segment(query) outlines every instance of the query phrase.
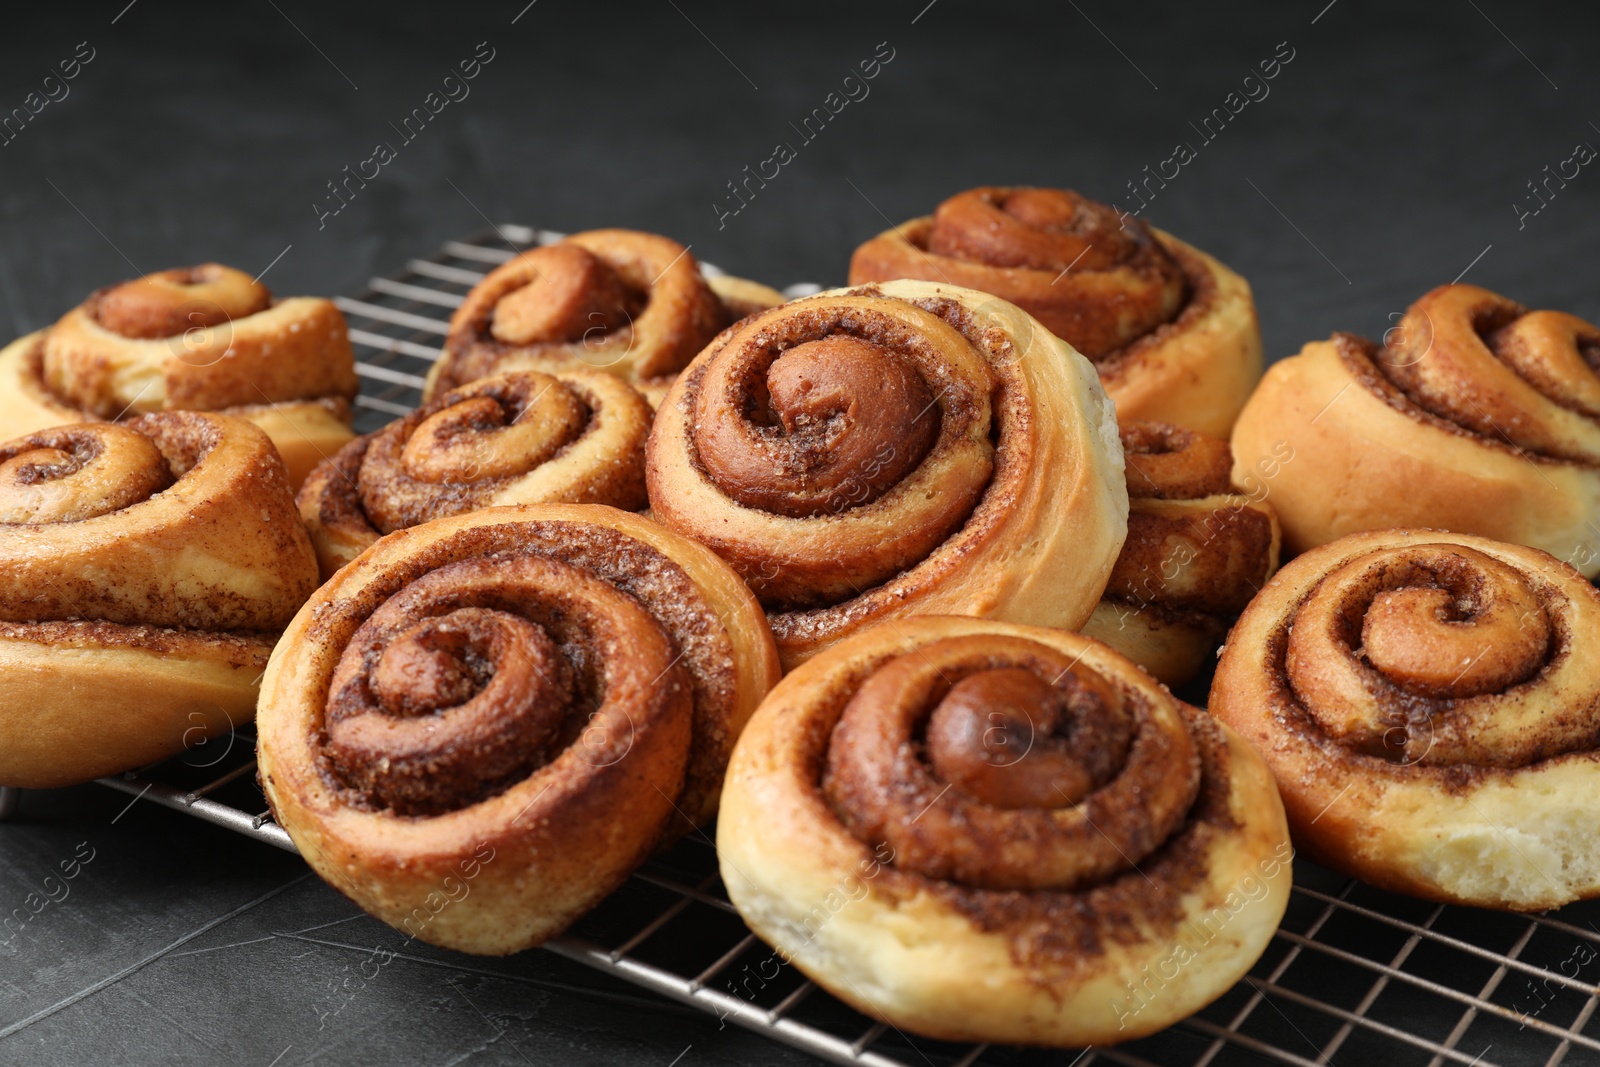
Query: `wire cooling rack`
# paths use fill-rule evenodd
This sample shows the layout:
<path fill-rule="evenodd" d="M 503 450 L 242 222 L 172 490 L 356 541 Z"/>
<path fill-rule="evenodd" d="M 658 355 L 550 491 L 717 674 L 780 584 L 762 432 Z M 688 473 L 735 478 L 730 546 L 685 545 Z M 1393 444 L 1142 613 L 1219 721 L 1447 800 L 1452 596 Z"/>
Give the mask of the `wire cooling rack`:
<path fill-rule="evenodd" d="M 945 1044 L 901 1033 L 850 1010 L 785 965 L 742 924 L 722 889 L 709 837 L 692 834 L 670 852 L 651 861 L 599 908 L 545 948 L 839 1064 L 867 1067 L 1025 1067 L 1036 1064 L 1082 1067 L 1098 1062 L 1146 1067 L 1150 1065 L 1335 1064 L 1500 1065 L 1600 1064 L 1600 1027 L 1594 1025 L 1600 976 L 1600 901 L 1530 917 L 1434 905 L 1388 894 L 1300 861 L 1285 921 L 1253 972 L 1212 1006 L 1157 1035 L 1115 1048 L 1067 1051 Z M 337 301 L 349 320 L 362 383 L 356 427 L 368 431 L 415 407 L 453 310 L 487 271 L 524 248 L 561 235 L 510 225 L 454 242 L 391 277 L 375 278 L 361 296 Z M 288 834 L 272 821 L 255 780 L 254 732 L 248 727 L 152 768 L 101 782 L 294 852 Z M 15 792 L 0 789 L 0 818 Z M 816 290 L 814 286 L 794 286 L 789 296 Z"/>

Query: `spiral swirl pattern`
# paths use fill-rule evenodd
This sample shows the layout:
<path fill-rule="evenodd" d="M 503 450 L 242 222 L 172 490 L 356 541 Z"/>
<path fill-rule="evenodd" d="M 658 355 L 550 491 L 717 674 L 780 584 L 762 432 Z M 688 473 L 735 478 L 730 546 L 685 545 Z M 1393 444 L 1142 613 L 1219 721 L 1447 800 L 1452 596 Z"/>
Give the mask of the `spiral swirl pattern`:
<path fill-rule="evenodd" d="M 239 271 L 215 263 L 155 273 L 96 292 L 52 328 L 43 342 L 41 374 L 50 391 L 72 406 L 103 419 L 124 413 L 180 409 L 207 410 L 323 398 L 347 402 L 356 394 L 357 382 L 344 319 L 330 301 L 307 298 L 274 301 L 268 289 Z"/>
<path fill-rule="evenodd" d="M 148 339 L 172 337 L 192 329 L 205 329 L 262 311 L 271 305 L 271 291 L 244 273 L 215 263 L 158 272 L 119 284 L 92 295 L 87 305 L 91 314 L 104 328 L 125 338 Z"/>
<path fill-rule="evenodd" d="M 1233 492 L 1231 479 L 1232 457 L 1226 441 L 1168 424 L 1132 421 L 1125 421 L 1118 427 L 1126 461 L 1130 499 L 1189 500 Z"/>
<path fill-rule="evenodd" d="M 1200 760 L 1188 727 L 1175 705 L 1121 690 L 1065 653 L 1026 640 L 958 638 L 929 644 L 882 666 L 859 688 L 834 731 L 822 788 L 845 825 L 863 842 L 888 841 L 902 870 L 985 889 L 1079 889 L 1126 871 L 1168 840 L 1187 816 L 1200 788 Z M 909 759 L 919 735 L 925 736 L 926 761 Z"/>
<path fill-rule="evenodd" d="M 736 279 L 707 279 L 693 256 L 680 244 L 662 236 L 625 230 L 598 230 L 572 235 L 554 244 L 529 250 L 495 269 L 471 291 L 453 317 L 443 356 L 430 377 L 427 397 L 505 370 L 532 369 L 552 374 L 587 367 L 607 370 L 659 396 L 660 382 L 681 370 L 720 330 L 749 311 L 783 302 L 779 293 Z"/>
<path fill-rule="evenodd" d="M 680 790 L 689 747 L 692 707 L 691 677 L 675 656 L 673 639 L 641 603 L 586 571 L 539 556 L 506 559 L 469 558 L 432 570 L 395 593 L 356 630 L 333 672 L 325 715 L 328 763 L 365 805 L 403 815 L 437 815 L 472 805 L 546 764 L 564 740 L 572 761 L 609 765 L 629 756 L 633 744 L 659 745 L 673 755 L 661 764 L 675 792 Z M 570 747 L 581 735 L 595 744 Z"/>
<path fill-rule="evenodd" d="M 990 268 L 1012 268 L 1052 275 L 1052 287 L 1013 298 L 1028 311 L 1036 300 L 1041 323 L 1094 361 L 1103 358 L 1174 318 L 1187 300 L 1187 282 L 1180 266 L 1138 219 L 1123 226 L 1115 210 L 1068 190 L 980 188 L 952 196 L 937 207 L 926 242 L 929 253 Z"/>
<path fill-rule="evenodd" d="M 756 605 L 734 575 L 710 553 L 640 517 L 594 505 L 534 505 L 488 509 L 424 524 L 380 542 L 323 588 L 291 629 L 263 685 L 259 752 L 267 789 L 279 817 L 318 871 L 369 910 L 397 926 L 457 860 L 480 844 L 512 859 L 478 876 L 470 902 L 416 934 L 435 943 L 491 954 L 514 951 L 553 935 L 607 893 L 658 845 L 710 817 L 733 742 L 755 703 L 776 678 L 776 658 Z"/>
<path fill-rule="evenodd" d="M 647 476 L 652 515 L 709 546 L 738 569 L 767 608 L 781 647 L 792 664 L 845 633 L 887 615 L 932 610 L 1014 611 L 1021 618 L 1034 609 L 1023 581 L 1011 597 L 975 587 L 986 559 L 1024 566 L 1018 554 L 1059 579 L 1050 605 L 1036 606 L 1045 621 L 1081 623 L 1083 587 L 1101 585 L 1100 565 L 1121 535 L 1121 481 L 1105 443 L 1107 406 L 1087 364 L 1010 305 L 967 290 L 904 282 L 860 291 L 827 293 L 766 312 L 725 333 L 692 364 L 663 403 L 651 435 Z M 1074 539 L 1076 577 L 1065 575 L 1068 538 Z"/>
<path fill-rule="evenodd" d="M 0 446 L 0 523 L 11 525 L 78 521 L 118 511 L 145 500 L 172 484 L 172 473 L 155 442 L 135 430 L 112 426 L 75 426 L 43 431 Z"/>
<path fill-rule="evenodd" d="M 898 300 L 862 297 L 808 302 L 799 309 L 770 313 L 722 345 L 703 366 L 694 384 L 692 446 L 711 486 L 752 514 L 774 516 L 762 525 L 775 536 L 781 527 L 795 545 L 770 576 L 761 570 L 779 536 L 724 541 L 719 545 L 767 605 L 781 608 L 830 606 L 917 563 L 967 519 L 994 469 L 989 439 L 991 372 L 968 340 L 938 317 Z M 665 493 L 657 506 L 668 523 L 696 521 Z M 882 514 L 896 510 L 901 532 L 886 543 Z M 840 530 L 855 527 L 862 535 L 843 545 Z M 785 519 L 830 518 L 828 522 L 798 524 Z"/>
<path fill-rule="evenodd" d="M 1600 621 L 1600 594 L 1572 570 L 1542 552 L 1464 535 L 1405 530 L 1354 535 L 1296 558 L 1249 608 L 1230 638 L 1213 687 L 1212 712 L 1259 743 L 1283 786 L 1290 819 L 1328 861 L 1376 883 L 1439 899 L 1502 907 L 1541 908 L 1600 891 L 1600 873 L 1587 850 L 1563 839 L 1593 788 L 1568 794 L 1560 784 L 1570 775 L 1589 776 L 1600 707 L 1600 663 L 1581 641 Z"/>
<path fill-rule="evenodd" d="M 50 786 L 70 784 L 156 761 L 252 718 L 257 682 L 276 637 L 316 585 L 315 556 L 297 520 L 282 464 L 266 436 L 243 419 L 174 411 L 141 416 L 122 424 L 81 424 L 45 430 L 0 445 L 0 709 L 0 785 Z"/>
<path fill-rule="evenodd" d="M 114 623 L 210 630 L 278 630 L 285 625 L 316 584 L 305 565 L 310 547 L 294 516 L 281 463 L 264 436 L 248 423 L 225 416 L 173 411 L 143 416 L 121 425 L 84 424 L 43 431 L 0 446 L 0 591 L 0 618 L 17 622 L 87 618 Z"/>
<path fill-rule="evenodd" d="M 1096 364 L 1122 418 L 1171 422 L 1224 435 L 1261 371 L 1260 342 L 1248 286 L 1219 263 L 1135 218 L 1066 189 L 979 187 L 948 198 L 930 216 L 909 221 L 862 244 L 852 256 L 849 278 L 852 286 L 908 277 L 974 288 L 1015 303 Z"/>
<path fill-rule="evenodd" d="M 265 431 L 281 454 L 293 485 L 297 487 L 315 463 L 350 440 L 350 406 L 358 387 L 346 323 L 332 301 L 300 297 L 275 300 L 267 288 L 240 271 L 212 263 L 158 272 L 99 290 L 45 331 L 31 334 L 0 350 L 0 436 L 20 435 L 69 423 L 117 419 L 160 411 L 219 411 L 249 419 Z"/>
<path fill-rule="evenodd" d="M 554 377 L 527 370 L 483 379 L 444 394 L 381 430 L 353 441 L 314 470 L 297 497 L 325 575 L 330 575 L 383 535 L 433 519 L 491 506 L 525 503 L 599 503 L 634 511 L 645 506 L 644 448 L 653 414 L 645 400 L 624 381 L 598 371 L 572 370 Z"/>
<path fill-rule="evenodd" d="M 1123 974 L 1170 950 L 1174 938 L 1245 875 L 1279 878 L 1279 864 L 1255 865 L 1288 845 L 1281 814 L 1261 760 L 1206 715 L 1181 703 L 1122 656 L 1080 635 L 973 619 L 925 617 L 876 628 L 830 649 L 786 678 L 765 702 L 738 745 L 720 812 L 718 848 L 731 898 L 755 931 L 789 954 L 810 977 L 857 1005 L 904 1026 L 950 1039 L 1078 1044 L 1100 1033 Z M 1202 982 L 1231 982 L 1265 945 L 1288 890 L 1282 877 L 1264 897 L 1259 923 L 1245 919 L 1229 949 L 1210 959 Z M 851 900 L 821 924 L 806 917 L 816 892 L 837 881 Z M 1174 991 L 1164 1011 L 1179 1010 L 1193 990 Z M 977 986 L 990 1011 L 965 1011 L 979 996 L 962 990 Z"/>
<path fill-rule="evenodd" d="M 1411 306 L 1376 357 L 1380 371 L 1415 403 L 1440 418 L 1490 439 L 1503 440 L 1534 454 L 1592 465 L 1600 464 L 1600 329 L 1576 316 L 1556 311 L 1534 311 L 1480 287 L 1457 284 L 1434 289 Z"/>
<path fill-rule="evenodd" d="M 1356 532 L 1395 527 L 1437 527 L 1543 549 L 1575 565 L 1588 576 L 1600 575 L 1600 373 L 1600 329 L 1574 316 L 1556 311 L 1535 311 L 1474 285 L 1439 286 L 1415 302 L 1379 344 L 1345 332 L 1305 346 L 1298 356 L 1276 363 L 1241 417 L 1233 438 L 1237 478 L 1253 477 L 1252 467 L 1275 466 L 1275 455 L 1292 452 L 1296 469 L 1271 487 L 1290 549 L 1298 552 Z"/>

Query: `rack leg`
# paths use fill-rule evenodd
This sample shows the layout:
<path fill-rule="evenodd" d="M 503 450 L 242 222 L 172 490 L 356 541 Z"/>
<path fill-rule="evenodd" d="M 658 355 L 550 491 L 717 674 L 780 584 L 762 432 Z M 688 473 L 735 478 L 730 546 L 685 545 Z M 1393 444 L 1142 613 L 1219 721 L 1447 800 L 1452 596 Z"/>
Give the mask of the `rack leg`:
<path fill-rule="evenodd" d="M 8 787 L 0 786 L 0 822 L 9 818 L 14 814 L 20 797 L 21 789 L 14 787 Z"/>

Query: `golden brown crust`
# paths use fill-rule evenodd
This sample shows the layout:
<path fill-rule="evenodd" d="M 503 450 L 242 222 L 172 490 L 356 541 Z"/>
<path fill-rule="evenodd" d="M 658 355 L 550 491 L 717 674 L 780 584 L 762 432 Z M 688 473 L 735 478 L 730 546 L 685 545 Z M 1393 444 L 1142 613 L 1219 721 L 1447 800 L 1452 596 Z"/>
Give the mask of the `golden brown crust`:
<path fill-rule="evenodd" d="M 0 690 L 8 708 L 28 709 L 29 714 L 0 714 L 0 783 L 26 788 L 53 788 L 76 784 L 145 765 L 199 747 L 254 718 L 258 682 L 275 642 L 274 635 L 173 630 L 98 622 L 51 622 L 34 624 L 0 623 Z M 188 758 L 207 767 L 219 758 L 209 747 Z"/>
<path fill-rule="evenodd" d="M 426 398 L 476 379 L 507 370 L 530 369 L 552 374 L 574 369 L 600 369 L 616 374 L 650 394 L 649 383 L 659 390 L 721 330 L 756 307 L 782 303 L 782 294 L 739 278 L 709 281 L 688 249 L 666 237 L 630 230 L 606 229 L 570 235 L 557 243 L 530 250 L 495 269 L 471 291 L 453 316 L 442 356 L 429 376 Z"/>
<path fill-rule="evenodd" d="M 162 410 L 220 411 L 250 419 L 267 432 L 283 457 L 293 485 L 350 438 L 350 403 L 359 387 L 345 320 L 331 300 L 298 297 L 274 301 L 265 287 L 239 272 L 214 263 L 151 274 L 98 291 L 48 329 L 20 340 L 0 352 L 0 434 L 15 435 L 73 422 L 124 418 Z"/>
<path fill-rule="evenodd" d="M 1345 333 L 1307 344 L 1298 356 L 1275 363 L 1244 411 L 1232 437 L 1238 477 L 1260 463 L 1282 464 L 1285 473 L 1269 486 L 1291 551 L 1299 552 L 1354 532 L 1401 526 L 1438 527 L 1540 548 L 1570 562 L 1591 578 L 1600 572 L 1600 408 L 1594 401 L 1600 385 L 1583 354 L 1600 342 L 1600 332 L 1572 316 L 1526 309 L 1475 286 L 1455 285 L 1438 288 L 1417 302 L 1382 346 Z"/>
<path fill-rule="evenodd" d="M 1596 811 L 1595 731 L 1600 707 L 1600 662 L 1588 637 L 1600 626 L 1600 594 L 1572 568 L 1537 550 L 1439 530 L 1393 530 L 1352 535 L 1298 556 L 1272 580 L 1231 631 L 1211 691 L 1210 711 L 1255 744 L 1273 768 L 1296 839 L 1323 862 L 1380 886 L 1438 901 L 1538 911 L 1600 893 L 1600 867 L 1591 844 Z"/>
<path fill-rule="evenodd" d="M 162 465 L 171 488 L 71 521 L 24 522 L 18 513 L 0 532 L 0 618 L 17 622 L 88 618 L 118 623 L 214 630 L 275 630 L 286 624 L 315 586 L 310 546 L 297 520 L 281 463 L 264 434 L 241 419 L 195 412 L 167 412 L 141 416 L 125 425 L 83 424 L 41 432 L 1 445 L 0 498 L 16 503 L 20 495 L 50 482 L 81 498 L 102 498 L 108 474 L 121 476 L 119 456 L 136 441 Z"/>
<path fill-rule="evenodd" d="M 241 273 L 213 264 L 149 276 L 93 294 L 48 331 L 43 354 L 43 380 L 62 401 L 104 419 L 124 413 L 185 409 L 204 410 L 332 396 L 353 399 L 358 386 L 344 318 L 330 300 L 300 297 L 273 302 L 265 289 Z M 131 316 L 105 317 L 117 297 L 139 288 L 144 303 L 158 287 L 169 305 L 143 322 Z M 194 284 L 174 284 L 171 276 L 194 276 Z"/>
<path fill-rule="evenodd" d="M 256 684 L 274 638 L 316 586 L 314 554 L 298 522 L 281 462 L 264 434 L 244 420 L 192 411 L 143 415 L 124 424 L 80 424 L 45 430 L 0 446 L 0 704 L 0 785 L 69 785 L 170 755 L 252 717 Z"/>
<path fill-rule="evenodd" d="M 1016 303 L 1094 361 L 1122 419 L 1169 422 L 1224 437 L 1261 373 L 1263 356 L 1249 284 L 1214 259 L 1167 234 L 1067 190 L 981 188 L 951 197 L 931 216 L 910 220 L 862 244 L 851 259 L 850 284 L 910 278 L 970 287 Z"/>
<path fill-rule="evenodd" d="M 553 377 L 533 371 L 513 372 L 480 380 L 441 395 L 383 429 L 350 442 L 314 469 L 296 498 L 326 579 L 385 533 L 433 519 L 490 506 L 526 503 L 598 503 L 635 511 L 645 506 L 644 451 L 653 413 L 643 398 L 622 379 L 598 371 L 570 370 Z"/>
<path fill-rule="evenodd" d="M 1288 901 L 1290 851 L 1281 807 L 1261 758 L 1205 714 L 1180 703 L 1116 652 L 1076 634 L 968 618 L 924 617 L 872 629 L 824 652 L 787 677 L 765 700 L 737 746 L 719 813 L 718 851 L 729 896 L 754 930 L 815 981 L 854 1006 L 897 1027 L 946 1040 L 1076 1045 L 1110 1043 L 1144 1035 L 1200 1008 L 1228 988 L 1262 952 Z"/>
<path fill-rule="evenodd" d="M 1231 483 L 1232 456 L 1227 442 L 1164 423 L 1124 423 L 1121 428 L 1130 497 L 1129 532 L 1101 602 L 1081 631 L 1114 647 L 1171 686 L 1193 679 L 1237 615 L 1277 568 L 1282 534 L 1265 493 L 1240 494 Z"/>
<path fill-rule="evenodd" d="M 263 311 L 271 305 L 271 292 L 257 281 L 236 270 L 213 263 L 152 273 L 108 288 L 91 295 L 85 306 L 91 316 L 107 329 L 120 336 L 133 339 L 158 339 L 181 334 L 192 328 L 208 328 Z"/>
<path fill-rule="evenodd" d="M 898 242 L 883 236 L 860 246 L 851 259 L 851 284 L 929 275 L 906 270 L 956 272 L 943 280 L 992 293 L 1021 306 L 1057 335 L 1093 361 L 1105 359 L 1176 316 L 1187 300 L 1184 272 L 1140 220 L 1119 221 L 1117 211 L 1067 190 L 985 187 L 956 194 L 939 205 L 922 240 Z"/>
<path fill-rule="evenodd" d="M 554 935 L 615 887 L 665 837 L 711 817 L 733 741 L 778 673 L 776 654 L 753 597 L 712 553 L 640 516 L 597 505 L 528 505 L 486 509 L 409 528 L 384 537 L 327 583 L 290 625 L 263 683 L 259 723 L 261 777 L 275 813 L 317 872 L 373 914 L 431 943 L 486 954 L 515 952 Z"/>
<path fill-rule="evenodd" d="M 885 619 L 935 611 L 967 613 L 1068 627 L 1080 625 L 1092 610 L 1125 532 L 1125 490 L 1110 406 L 1087 362 L 1010 304 L 969 290 L 918 282 L 895 282 L 879 287 L 819 294 L 758 316 L 719 337 L 680 378 L 659 411 L 651 436 L 647 474 L 653 516 L 706 544 L 734 565 L 763 600 L 786 666 L 792 667 L 833 642 Z"/>

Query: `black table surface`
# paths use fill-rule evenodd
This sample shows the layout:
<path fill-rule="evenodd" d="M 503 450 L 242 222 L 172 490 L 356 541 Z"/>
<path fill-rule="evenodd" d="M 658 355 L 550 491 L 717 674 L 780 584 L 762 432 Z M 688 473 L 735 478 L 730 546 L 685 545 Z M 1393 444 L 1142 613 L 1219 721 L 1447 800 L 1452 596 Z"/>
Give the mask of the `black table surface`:
<path fill-rule="evenodd" d="M 1269 359 L 1340 328 L 1377 336 L 1422 291 L 1461 276 L 1530 304 L 1600 318 L 1592 256 L 1600 236 L 1600 177 L 1571 161 L 1600 140 L 1594 48 L 1600 8 L 1460 0 L 1407 4 L 1317 0 L 1226 6 L 1078 3 L 1036 8 L 955 0 L 766 7 L 667 0 L 630 10 L 556 0 L 465 5 L 321 4 L 284 0 L 237 6 L 113 1 L 8 11 L 0 55 L 0 146 L 0 328 L 15 334 L 47 325 L 89 291 L 139 272 L 212 259 L 257 272 L 280 294 L 347 292 L 452 238 L 508 220 L 564 231 L 615 225 L 667 232 L 723 268 L 773 283 L 842 281 L 850 250 L 863 239 L 974 184 L 1065 185 L 1132 210 L 1138 182 L 1150 221 L 1219 256 L 1253 282 Z M 93 785 L 24 795 L 16 819 L 0 825 L 0 915 L 21 904 L 64 859 L 93 854 L 64 898 L 0 938 L 0 1062 L 241 1064 L 810 1063 L 807 1056 L 541 952 L 519 960 L 513 981 L 487 963 L 448 953 L 393 963 L 333 1018 L 327 993 L 377 926 L 285 853 Z M 795 156 L 740 203 L 728 187 L 761 168 L 783 141 Z M 328 186 L 364 167 L 381 141 L 394 151 L 375 177 L 334 200 Z M 824 124 L 803 122 L 833 94 L 850 101 Z M 844 80 L 873 57 L 891 56 L 868 82 Z M 476 57 L 476 78 L 445 83 Z"/>

